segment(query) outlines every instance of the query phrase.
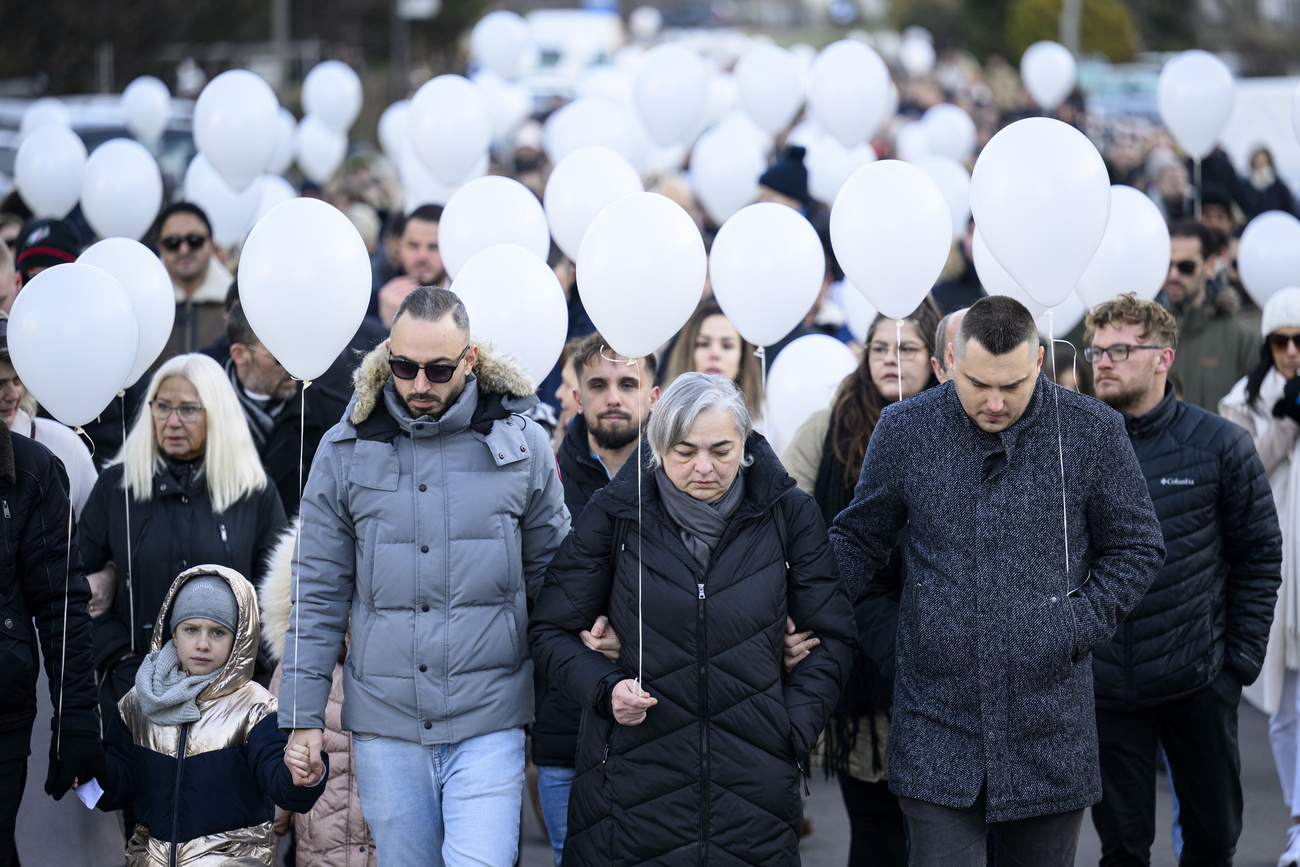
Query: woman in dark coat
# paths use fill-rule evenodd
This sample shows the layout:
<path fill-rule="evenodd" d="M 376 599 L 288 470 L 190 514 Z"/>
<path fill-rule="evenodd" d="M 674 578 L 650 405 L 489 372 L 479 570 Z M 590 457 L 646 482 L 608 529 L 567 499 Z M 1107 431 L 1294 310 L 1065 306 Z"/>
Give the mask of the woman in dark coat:
<path fill-rule="evenodd" d="M 630 461 L 613 481 L 594 496 L 553 562 L 533 613 L 531 635 L 534 658 L 549 680 L 583 707 L 564 858 L 565 865 L 796 864 L 802 814 L 797 783 L 804 762 L 833 708 L 852 664 L 855 623 L 819 510 L 810 497 L 797 489 L 763 438 L 753 433 L 743 397 L 732 381 L 689 372 L 678 378 L 658 402 L 646 433 L 651 454 L 642 465 Z M 786 616 L 817 633 L 822 642 L 787 675 L 781 663 Z M 577 634 L 605 611 L 625 650 L 617 664 L 584 646 Z"/>
<path fill-rule="evenodd" d="M 268 555 L 287 521 L 277 491 L 269 482 L 228 377 L 217 362 L 199 353 L 172 358 L 157 371 L 150 383 L 144 405 L 117 458 L 102 472 L 78 523 L 82 560 L 94 591 L 92 610 L 96 664 L 103 674 L 100 705 L 106 719 L 111 718 L 118 700 L 133 686 L 137 668 L 150 647 L 154 623 L 175 576 L 199 563 L 231 567 L 258 584 Z M 262 683 L 269 682 L 270 670 L 262 665 L 254 675 Z"/>

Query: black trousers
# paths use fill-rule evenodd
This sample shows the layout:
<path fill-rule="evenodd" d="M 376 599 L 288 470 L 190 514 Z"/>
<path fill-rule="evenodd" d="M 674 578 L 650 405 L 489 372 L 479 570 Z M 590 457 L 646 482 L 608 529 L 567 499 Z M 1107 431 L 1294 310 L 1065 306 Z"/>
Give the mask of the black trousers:
<path fill-rule="evenodd" d="M 26 784 L 28 757 L 0 761 L 0 867 L 8 867 L 15 863 L 14 840 L 16 819 Z"/>
<path fill-rule="evenodd" d="M 887 781 L 870 783 L 843 776 L 840 781 L 842 794 L 850 822 L 851 834 L 848 867 L 907 867 L 908 851 L 905 822 L 898 798 L 889 791 Z"/>
<path fill-rule="evenodd" d="M 1238 709 L 1242 685 L 1226 667 L 1210 685 L 1187 698 L 1139 711 L 1097 710 L 1103 800 L 1092 808 L 1093 821 L 1101 841 L 1101 867 L 1150 865 L 1150 849 L 1155 837 L 1156 767 L 1160 745 L 1168 758 L 1185 842 L 1179 867 L 1229 867 L 1242 829 L 1243 800 L 1238 742 Z"/>

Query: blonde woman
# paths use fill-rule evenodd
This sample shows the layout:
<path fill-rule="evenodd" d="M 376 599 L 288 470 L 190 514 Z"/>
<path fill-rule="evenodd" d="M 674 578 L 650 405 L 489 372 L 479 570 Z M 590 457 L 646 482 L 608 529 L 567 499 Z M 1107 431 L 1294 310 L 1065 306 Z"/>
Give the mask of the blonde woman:
<path fill-rule="evenodd" d="M 119 454 L 101 474 L 82 513 L 79 527 L 82 562 L 91 580 L 96 664 L 104 675 L 100 705 L 110 711 L 134 683 L 135 672 L 150 646 L 152 629 L 165 596 L 176 575 L 200 563 L 227 566 L 259 583 L 266 559 L 287 521 L 277 491 L 268 481 L 229 378 L 215 361 L 199 353 L 169 359 L 153 376 L 140 412 Z M 254 675 L 263 683 L 269 681 L 269 672 L 260 670 Z"/>

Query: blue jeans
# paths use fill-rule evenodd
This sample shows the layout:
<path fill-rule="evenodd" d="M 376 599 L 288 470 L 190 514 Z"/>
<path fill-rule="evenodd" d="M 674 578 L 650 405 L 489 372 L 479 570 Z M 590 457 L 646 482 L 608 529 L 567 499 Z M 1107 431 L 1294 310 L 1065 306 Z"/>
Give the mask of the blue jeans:
<path fill-rule="evenodd" d="M 373 837 L 380 867 L 443 865 L 450 867 L 512 867 L 517 857 L 520 815 L 524 780 L 524 729 L 515 728 L 468 739 L 459 743 L 425 746 L 404 740 L 357 733 L 353 740 L 355 770 L 362 811 Z"/>
<path fill-rule="evenodd" d="M 556 866 L 560 865 L 567 828 L 567 812 L 570 790 L 575 774 L 574 768 L 557 766 L 538 766 L 538 790 L 547 831 L 553 849 Z"/>

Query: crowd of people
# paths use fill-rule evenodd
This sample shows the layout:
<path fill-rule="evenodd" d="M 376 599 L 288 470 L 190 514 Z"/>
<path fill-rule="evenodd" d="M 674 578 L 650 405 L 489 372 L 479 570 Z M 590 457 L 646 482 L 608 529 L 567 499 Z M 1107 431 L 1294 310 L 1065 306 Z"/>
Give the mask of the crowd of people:
<path fill-rule="evenodd" d="M 850 865 L 1070 864 L 1089 807 L 1106 864 L 1146 863 L 1156 832 L 1157 765 L 1166 764 L 1177 805 L 1175 834 L 1185 863 L 1230 864 L 1243 824 L 1236 713 L 1242 695 L 1265 711 L 1292 827 L 1277 829 L 1283 865 L 1300 865 L 1300 576 L 1296 571 L 1300 485 L 1300 289 L 1282 290 L 1257 309 L 1243 293 L 1234 250 L 1251 216 L 1295 206 L 1262 148 L 1241 179 L 1221 152 L 1205 162 L 1197 190 L 1166 135 L 1105 132 L 1112 179 L 1148 190 L 1170 222 L 1170 267 L 1156 301 L 1125 294 L 1091 309 L 1064 352 L 1043 345 L 1031 312 L 980 287 L 968 229 L 929 298 L 902 321 L 876 316 L 857 337 L 847 328 L 825 209 L 810 197 L 802 148 L 783 148 L 761 179 L 760 198 L 800 210 L 824 238 L 827 278 L 802 324 L 774 346 L 750 346 L 706 288 L 696 312 L 658 353 L 629 359 L 609 348 L 585 312 L 574 266 L 555 248 L 549 260 L 568 298 L 569 342 L 549 378 L 534 383 L 502 348 L 481 343 L 438 255 L 440 205 L 389 198 L 381 164 L 355 166 L 320 194 L 347 213 L 372 252 L 372 297 L 364 323 L 329 372 L 304 389 L 258 339 L 239 303 L 238 250 L 217 250 L 207 214 L 191 201 L 167 205 L 147 238 L 171 276 L 177 301 L 173 336 L 151 371 L 78 435 L 44 415 L 13 369 L 0 318 L 0 491 L 7 555 L 0 610 L 0 863 L 97 863 L 273 863 L 286 847 L 297 864 L 515 864 L 524 799 L 538 805 L 557 864 L 799 863 L 801 778 L 817 770 L 837 779 L 851 823 Z M 847 342 L 861 362 L 777 454 L 766 438 L 765 369 L 788 342 L 818 332 Z M 1026 106 L 1004 63 L 981 71 L 952 59 L 902 90 L 903 118 L 947 97 L 968 108 L 983 141 Z M 79 220 L 22 220 L 0 246 L 0 311 L 42 270 L 75 260 L 88 239 Z M 550 166 L 531 136 L 496 163 L 540 193 Z M 33 724 L 51 718 L 47 800 L 26 783 Z M 679 177 L 664 176 L 655 187 L 691 212 L 706 239 L 718 230 Z M 63 796 L 97 781 L 100 823 Z M 1077 101 L 1060 116 L 1088 127 Z"/>

